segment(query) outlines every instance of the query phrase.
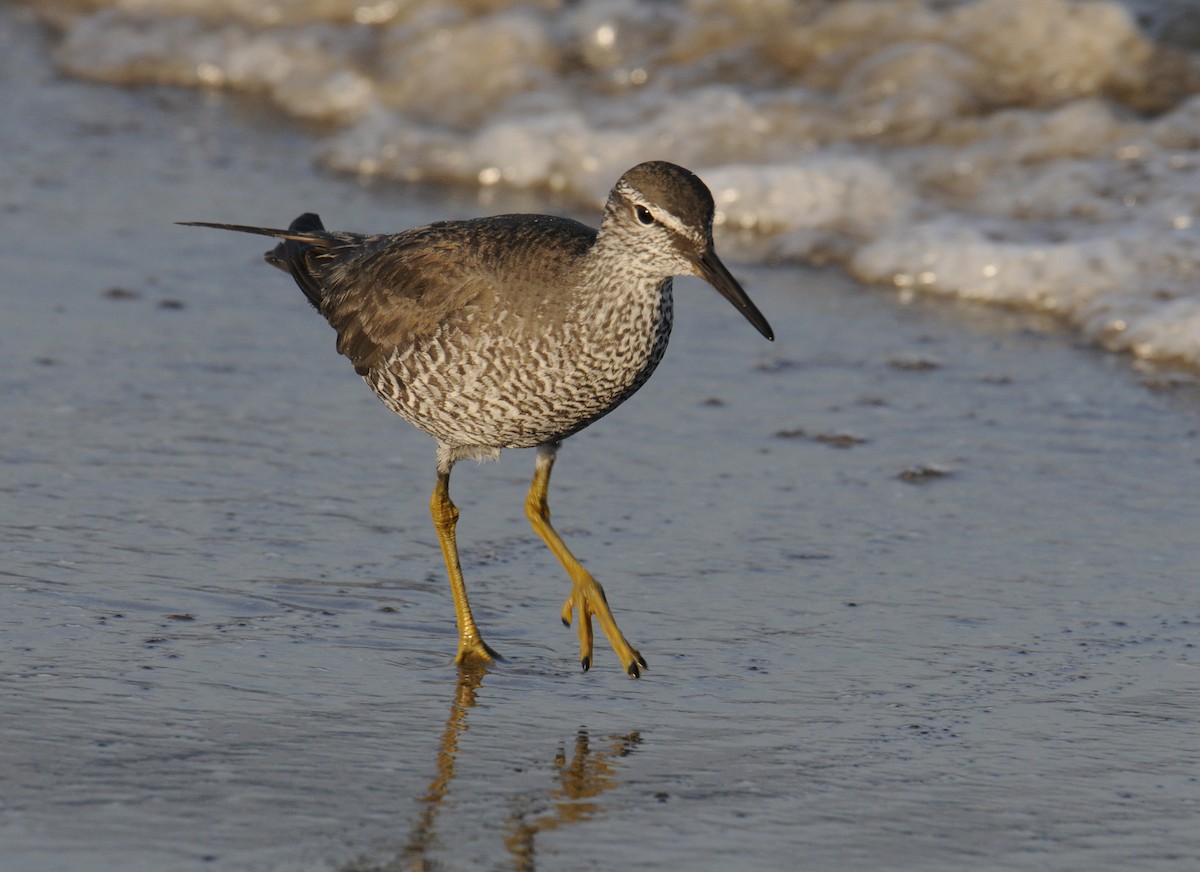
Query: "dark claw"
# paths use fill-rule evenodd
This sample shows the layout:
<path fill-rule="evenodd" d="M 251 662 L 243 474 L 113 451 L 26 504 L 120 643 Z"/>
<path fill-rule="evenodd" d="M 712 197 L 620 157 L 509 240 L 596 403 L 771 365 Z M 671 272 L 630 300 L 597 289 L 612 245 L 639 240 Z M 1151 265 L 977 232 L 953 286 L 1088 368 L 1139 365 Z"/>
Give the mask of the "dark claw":
<path fill-rule="evenodd" d="M 638 662 L 633 662 L 627 668 L 627 672 L 630 677 L 636 679 L 640 677 L 640 671 Z M 638 656 L 641 666 L 645 666 L 645 662 Z"/>
<path fill-rule="evenodd" d="M 645 659 L 639 653 L 635 654 L 638 664 L 643 668 L 647 668 L 647 663 Z"/>
<path fill-rule="evenodd" d="M 564 626 L 569 628 L 571 625 L 571 623 L 569 619 L 564 618 L 563 617 L 562 622 Z"/>
<path fill-rule="evenodd" d="M 591 662 L 591 657 L 582 657 L 581 660 L 581 666 L 583 671 L 586 672 L 590 670 Z"/>

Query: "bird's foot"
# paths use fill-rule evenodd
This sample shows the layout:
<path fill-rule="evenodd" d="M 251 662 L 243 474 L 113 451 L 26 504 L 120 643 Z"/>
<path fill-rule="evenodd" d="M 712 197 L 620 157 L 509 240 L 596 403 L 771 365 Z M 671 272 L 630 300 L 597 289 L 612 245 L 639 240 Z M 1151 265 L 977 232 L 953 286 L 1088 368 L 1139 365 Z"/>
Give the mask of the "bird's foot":
<path fill-rule="evenodd" d="M 499 660 L 503 660 L 502 656 L 484 642 L 479 634 L 460 637 L 458 649 L 455 662 L 461 665 L 484 664 L 489 664 Z"/>
<path fill-rule="evenodd" d="M 638 651 L 630 645 L 618 627 L 608 606 L 602 587 L 588 576 L 582 583 L 577 582 L 565 602 L 561 614 L 564 626 L 571 626 L 574 613 L 578 611 L 577 631 L 580 643 L 580 660 L 583 671 L 587 671 L 591 668 L 593 653 L 593 641 L 592 618 L 596 618 L 627 673 L 632 678 L 640 678 L 641 670 L 647 667 L 646 661 Z"/>

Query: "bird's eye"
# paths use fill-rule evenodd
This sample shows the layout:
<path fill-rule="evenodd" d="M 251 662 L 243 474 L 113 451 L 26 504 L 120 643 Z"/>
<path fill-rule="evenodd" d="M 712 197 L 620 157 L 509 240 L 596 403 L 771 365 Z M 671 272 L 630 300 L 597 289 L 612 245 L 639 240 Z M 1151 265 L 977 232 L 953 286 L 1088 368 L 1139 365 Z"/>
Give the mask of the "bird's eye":
<path fill-rule="evenodd" d="M 640 223 L 644 225 L 650 225 L 654 223 L 654 217 L 650 211 L 644 205 L 637 205 L 635 208 L 636 215 Z"/>

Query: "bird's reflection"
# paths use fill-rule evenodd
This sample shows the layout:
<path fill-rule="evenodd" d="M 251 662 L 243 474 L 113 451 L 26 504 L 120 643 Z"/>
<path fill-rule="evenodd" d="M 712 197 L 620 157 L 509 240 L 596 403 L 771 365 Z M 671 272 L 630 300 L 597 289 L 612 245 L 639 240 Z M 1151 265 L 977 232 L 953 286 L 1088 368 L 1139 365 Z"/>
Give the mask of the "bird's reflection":
<path fill-rule="evenodd" d="M 475 706 L 477 691 L 488 671 L 482 662 L 460 664 L 454 699 L 439 745 L 435 777 L 420 801 L 421 808 L 404 854 L 411 860 L 410 869 L 423 870 L 435 868 L 427 858 L 435 835 L 435 823 L 455 773 L 460 735 L 467 729 L 467 713 Z"/>
<path fill-rule="evenodd" d="M 504 826 L 504 847 L 509 856 L 512 868 L 526 872 L 535 870 L 535 843 L 540 833 L 588 820 L 602 809 L 596 798 L 617 786 L 617 760 L 630 754 L 642 741 L 637 732 L 594 741 L 586 728 L 579 728 L 569 757 L 565 746 L 556 750 L 554 781 L 543 789 L 511 797 L 510 811 Z M 379 866 L 355 865 L 347 868 L 346 872 L 390 872 L 405 869 L 421 872 L 442 868 L 443 864 L 433 856 L 437 841 L 437 823 L 456 772 L 461 734 L 468 729 L 468 714 L 475 705 L 478 690 L 488 670 L 484 664 L 460 666 L 454 698 L 438 749 L 435 776 L 419 800 L 420 808 L 407 844 L 396 861 Z"/>
<path fill-rule="evenodd" d="M 509 818 L 510 833 L 505 840 L 505 845 L 518 870 L 530 872 L 535 869 L 535 841 L 539 834 L 564 826 L 589 820 L 601 807 L 593 799 L 616 786 L 615 772 L 617 759 L 629 755 L 641 741 L 639 733 L 606 737 L 599 750 L 593 749 L 587 728 L 580 728 L 575 739 L 573 754 L 569 762 L 564 748 L 558 751 L 555 762 L 559 784 L 544 797 L 523 797 L 519 809 Z"/>

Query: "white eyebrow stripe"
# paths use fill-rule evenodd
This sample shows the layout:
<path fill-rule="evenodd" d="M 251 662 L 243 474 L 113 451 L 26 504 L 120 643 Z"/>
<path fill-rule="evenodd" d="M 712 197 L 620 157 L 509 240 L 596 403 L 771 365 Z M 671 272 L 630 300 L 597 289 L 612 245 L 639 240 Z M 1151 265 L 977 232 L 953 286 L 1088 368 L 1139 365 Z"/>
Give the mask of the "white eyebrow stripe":
<path fill-rule="evenodd" d="M 693 228 L 689 227 L 669 212 L 663 211 L 655 216 L 657 220 L 678 234 L 692 239 L 698 238 Z"/>
<path fill-rule="evenodd" d="M 691 227 L 683 222 L 667 210 L 652 208 L 652 201 L 640 191 L 627 184 L 621 184 L 622 193 L 626 198 L 649 209 L 656 220 L 678 235 L 703 244 L 706 240 Z"/>

